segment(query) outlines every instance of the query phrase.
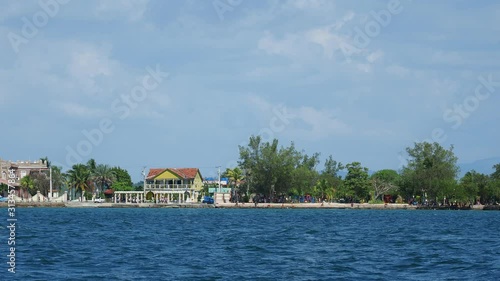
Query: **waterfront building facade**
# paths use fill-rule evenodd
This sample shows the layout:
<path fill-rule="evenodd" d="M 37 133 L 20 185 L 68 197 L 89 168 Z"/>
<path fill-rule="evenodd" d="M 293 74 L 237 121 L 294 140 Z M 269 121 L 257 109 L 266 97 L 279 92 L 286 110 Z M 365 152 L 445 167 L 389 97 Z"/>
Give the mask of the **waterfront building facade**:
<path fill-rule="evenodd" d="M 15 188 L 15 195 L 21 198 L 31 198 L 31 195 L 28 190 L 21 188 L 21 179 L 26 176 L 33 175 L 41 173 L 47 174 L 48 168 L 47 162 L 42 160 L 28 161 L 13 161 L 0 159 L 0 183 L 16 187 Z"/>
<path fill-rule="evenodd" d="M 39 173 L 43 171 L 47 171 L 48 167 L 46 162 L 41 160 L 31 161 L 11 161 L 0 159 L 0 178 L 5 181 L 15 180 L 9 184 L 16 187 L 20 186 L 20 182 L 22 178 L 33 173 Z M 13 171 L 14 177 L 10 177 L 10 171 Z"/>
<path fill-rule="evenodd" d="M 114 192 L 114 202 L 137 203 L 152 201 L 156 203 L 168 203 L 172 202 L 181 203 L 197 202 L 198 196 L 203 188 L 203 178 L 198 168 L 151 168 L 145 178 L 143 191 L 118 191 Z"/>

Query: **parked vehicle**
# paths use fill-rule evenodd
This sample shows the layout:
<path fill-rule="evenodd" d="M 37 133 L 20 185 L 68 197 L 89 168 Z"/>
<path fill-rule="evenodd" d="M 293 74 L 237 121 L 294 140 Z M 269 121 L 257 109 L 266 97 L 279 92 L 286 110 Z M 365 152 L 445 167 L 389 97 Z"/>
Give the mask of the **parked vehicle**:
<path fill-rule="evenodd" d="M 105 199 L 98 197 L 100 198 L 95 198 L 94 201 L 96 203 L 101 203 L 105 202 Z"/>
<path fill-rule="evenodd" d="M 214 204 L 214 199 L 212 197 L 208 196 L 204 196 L 203 201 L 202 199 L 202 203 L 210 204 Z"/>

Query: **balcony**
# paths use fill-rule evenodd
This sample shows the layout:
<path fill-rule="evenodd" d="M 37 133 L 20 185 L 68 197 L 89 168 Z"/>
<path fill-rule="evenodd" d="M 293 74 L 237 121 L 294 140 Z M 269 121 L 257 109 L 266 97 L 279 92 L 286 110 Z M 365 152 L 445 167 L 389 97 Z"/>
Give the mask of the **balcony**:
<path fill-rule="evenodd" d="M 146 184 L 145 186 L 145 190 L 166 190 L 173 191 L 177 190 L 181 191 L 182 190 L 193 189 L 196 187 L 192 184 Z"/>

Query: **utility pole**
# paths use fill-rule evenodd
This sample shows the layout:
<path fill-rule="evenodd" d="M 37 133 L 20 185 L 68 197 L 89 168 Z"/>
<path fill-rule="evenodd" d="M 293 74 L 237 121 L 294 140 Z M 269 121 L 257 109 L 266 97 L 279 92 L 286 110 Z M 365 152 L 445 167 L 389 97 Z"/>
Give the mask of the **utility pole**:
<path fill-rule="evenodd" d="M 53 191 L 52 174 L 52 167 L 49 167 L 49 178 L 50 182 L 49 195 L 49 201 L 51 201 L 53 196 Z"/>
<path fill-rule="evenodd" d="M 218 170 L 218 187 L 220 193 L 221 191 L 221 174 L 220 170 L 221 166 L 217 166 Z"/>
<path fill-rule="evenodd" d="M 143 178 L 143 192 L 145 192 L 146 184 L 146 166 L 144 166 L 142 171 L 141 174 Z"/>

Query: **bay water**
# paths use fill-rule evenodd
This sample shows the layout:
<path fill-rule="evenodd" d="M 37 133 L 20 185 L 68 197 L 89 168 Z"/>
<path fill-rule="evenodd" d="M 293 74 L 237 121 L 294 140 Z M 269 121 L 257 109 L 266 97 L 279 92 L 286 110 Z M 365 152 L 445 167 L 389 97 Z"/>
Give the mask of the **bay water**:
<path fill-rule="evenodd" d="M 8 273 L 7 240 L 9 233 L 5 226 L 1 228 L 4 238 L 0 248 L 4 260 L 0 280 L 500 280 L 500 211 L 425 211 L 403 210 L 267 209 L 193 209 L 121 208 L 114 209 L 94 208 L 18 208 L 16 231 L 16 274 Z"/>

